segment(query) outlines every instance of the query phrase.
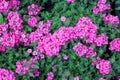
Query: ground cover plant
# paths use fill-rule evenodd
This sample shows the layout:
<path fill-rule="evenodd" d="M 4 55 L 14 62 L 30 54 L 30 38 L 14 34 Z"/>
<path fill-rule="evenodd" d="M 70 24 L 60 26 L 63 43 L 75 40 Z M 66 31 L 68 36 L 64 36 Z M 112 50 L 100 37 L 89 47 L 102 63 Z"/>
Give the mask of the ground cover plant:
<path fill-rule="evenodd" d="M 120 7 L 119 9 L 120 0 L 0 0 L 0 80 L 120 80 L 120 24 L 119 17 L 120 17 L 119 13 Z"/>

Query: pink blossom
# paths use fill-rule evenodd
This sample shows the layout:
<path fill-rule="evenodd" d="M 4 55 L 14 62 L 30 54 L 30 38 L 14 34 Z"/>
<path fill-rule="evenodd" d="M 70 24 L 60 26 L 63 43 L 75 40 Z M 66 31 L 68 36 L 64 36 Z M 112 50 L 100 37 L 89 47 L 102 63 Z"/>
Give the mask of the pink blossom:
<path fill-rule="evenodd" d="M 98 79 L 101 80 L 105 80 L 107 79 L 101 78 Z"/>
<path fill-rule="evenodd" d="M 79 79 L 78 75 L 77 77 L 74 77 L 74 80 L 79 80 Z"/>
<path fill-rule="evenodd" d="M 100 70 L 98 71 L 103 75 L 109 74 L 110 72 L 111 66 L 110 61 L 102 59 L 103 60 L 100 60 L 99 64 L 96 65 L 96 68 Z"/>
<path fill-rule="evenodd" d="M 63 58 L 65 59 L 63 60 L 68 60 L 68 56 L 66 55 L 65 54 Z"/>
<path fill-rule="evenodd" d="M 31 27 L 35 27 L 37 25 L 37 21 L 36 17 L 32 16 L 32 17 L 28 19 L 28 23 Z"/>
<path fill-rule="evenodd" d="M 40 73 L 39 73 L 38 69 L 34 69 L 34 74 L 37 78 L 38 77 Z"/>
<path fill-rule="evenodd" d="M 32 54 L 33 56 L 34 54 L 34 56 L 38 54 L 38 52 L 37 51 L 33 51 Z"/>
<path fill-rule="evenodd" d="M 74 3 L 76 1 L 74 0 L 66 0 L 67 2 Z"/>
<path fill-rule="evenodd" d="M 92 47 L 88 47 L 82 44 L 83 43 L 79 43 L 72 48 L 77 52 L 79 56 L 84 56 L 82 55 L 86 54 L 86 57 L 89 58 L 90 56 L 94 56 L 92 57 L 96 56 L 96 53 Z"/>
<path fill-rule="evenodd" d="M 53 70 L 56 69 L 56 65 L 53 65 L 52 68 Z"/>
<path fill-rule="evenodd" d="M 40 59 L 44 59 L 45 57 L 45 55 L 44 54 L 40 54 Z"/>
<path fill-rule="evenodd" d="M 106 36 L 106 35 L 102 33 L 103 34 L 99 34 L 97 38 L 96 38 L 94 42 L 97 46 L 101 46 L 107 44 L 108 44 L 108 36 Z"/>
<path fill-rule="evenodd" d="M 27 51 L 28 53 L 32 53 L 32 49 L 28 49 Z"/>
<path fill-rule="evenodd" d="M 107 0 L 99 0 L 98 3 L 98 4 L 102 3 L 100 4 L 105 4 Z"/>
<path fill-rule="evenodd" d="M 9 3 L 10 8 L 14 10 L 18 10 L 19 9 L 20 1 L 18 0 L 10 0 Z"/>
<path fill-rule="evenodd" d="M 94 66 L 96 65 L 97 61 L 96 60 L 92 60 L 92 61 L 91 65 Z"/>
<path fill-rule="evenodd" d="M 0 12 L 7 12 L 9 9 L 9 3 L 7 1 L 3 0 L 1 1 L 0 2 Z"/>
<path fill-rule="evenodd" d="M 54 76 L 53 72 L 49 72 L 46 80 L 53 80 Z"/>
<path fill-rule="evenodd" d="M 61 16 L 61 21 L 64 22 L 66 21 L 66 17 L 65 16 Z"/>
<path fill-rule="evenodd" d="M 12 12 L 12 11 L 8 13 L 7 18 L 9 22 L 8 24 L 11 26 L 9 27 L 15 30 L 19 30 L 23 28 L 22 24 L 23 20 L 20 18 L 20 14 L 16 13 L 18 12 Z"/>
<path fill-rule="evenodd" d="M 120 39 L 118 38 L 113 39 L 110 43 L 109 51 L 110 50 L 114 50 L 120 52 Z"/>
<path fill-rule="evenodd" d="M 109 10 L 111 8 L 110 4 L 106 4 L 106 0 L 98 0 L 98 1 L 97 5 L 93 7 L 93 12 L 94 14 L 98 14 L 100 12 L 104 12 L 102 11 Z"/>
<path fill-rule="evenodd" d="M 117 28 L 120 22 L 119 23 L 119 19 L 118 16 L 114 16 L 110 14 L 106 15 L 107 14 L 103 14 L 102 18 L 103 16 L 103 21 L 105 21 L 111 24 L 117 23 L 116 24 L 114 27 L 115 28 Z"/>
<path fill-rule="evenodd" d="M 98 14 L 99 10 L 99 8 L 98 8 L 95 6 L 94 5 L 93 12 L 94 14 Z"/>
<path fill-rule="evenodd" d="M 40 8 L 38 5 L 34 4 L 30 5 L 28 7 L 28 14 L 34 16 L 36 16 L 41 9 L 41 5 Z"/>
<path fill-rule="evenodd" d="M 10 70 L 5 70 L 7 69 L 0 68 L 0 80 L 16 80 L 15 75 L 14 77 L 14 72 Z"/>

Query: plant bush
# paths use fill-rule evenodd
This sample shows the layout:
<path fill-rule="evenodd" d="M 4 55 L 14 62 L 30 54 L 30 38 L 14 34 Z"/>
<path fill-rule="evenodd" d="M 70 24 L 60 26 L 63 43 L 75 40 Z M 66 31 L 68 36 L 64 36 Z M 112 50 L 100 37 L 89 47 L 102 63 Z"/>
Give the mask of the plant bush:
<path fill-rule="evenodd" d="M 0 80 L 120 80 L 120 28 L 119 17 L 118 13 L 115 13 L 115 10 L 119 10 L 119 6 L 117 9 L 114 5 L 119 2 L 119 0 L 113 1 L 115 0 L 0 0 Z"/>

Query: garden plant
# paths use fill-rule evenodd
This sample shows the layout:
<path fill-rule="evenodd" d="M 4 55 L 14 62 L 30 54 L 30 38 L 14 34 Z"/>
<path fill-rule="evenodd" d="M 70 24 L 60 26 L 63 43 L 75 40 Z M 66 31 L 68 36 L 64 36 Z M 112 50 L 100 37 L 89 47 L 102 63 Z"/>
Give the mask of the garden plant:
<path fill-rule="evenodd" d="M 0 80 L 120 80 L 120 0 L 0 0 Z"/>

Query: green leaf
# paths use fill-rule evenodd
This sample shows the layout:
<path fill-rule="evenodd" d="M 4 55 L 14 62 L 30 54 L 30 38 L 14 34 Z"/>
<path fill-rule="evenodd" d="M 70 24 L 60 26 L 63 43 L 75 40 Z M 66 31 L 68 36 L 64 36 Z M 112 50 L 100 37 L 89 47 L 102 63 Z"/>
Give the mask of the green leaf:
<path fill-rule="evenodd" d="M 28 74 L 30 75 L 28 76 L 35 77 L 33 73 L 29 72 Z"/>
<path fill-rule="evenodd" d="M 115 62 L 115 56 L 114 56 L 110 59 L 111 63 L 113 63 Z"/>
<path fill-rule="evenodd" d="M 3 17 L 1 13 L 0 14 L 0 25 L 3 21 Z"/>
<path fill-rule="evenodd" d="M 39 69 L 39 66 L 37 65 L 32 65 L 31 68 L 35 69 Z"/>
<path fill-rule="evenodd" d="M 29 63 L 27 62 L 23 64 L 23 67 L 28 67 L 29 65 Z"/>
<path fill-rule="evenodd" d="M 116 7 L 118 8 L 115 8 L 115 10 L 120 10 L 120 7 Z"/>

